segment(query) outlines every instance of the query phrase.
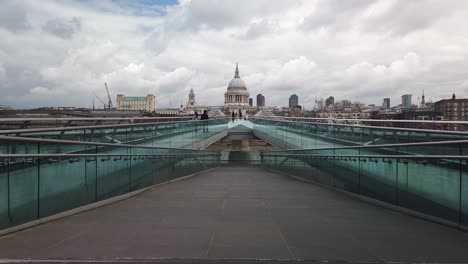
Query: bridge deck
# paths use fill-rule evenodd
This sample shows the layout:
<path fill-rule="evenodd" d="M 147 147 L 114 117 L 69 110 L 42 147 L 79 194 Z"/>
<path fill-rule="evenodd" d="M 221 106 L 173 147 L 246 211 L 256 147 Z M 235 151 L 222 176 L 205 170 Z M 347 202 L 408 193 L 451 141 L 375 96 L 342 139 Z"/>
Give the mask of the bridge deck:
<path fill-rule="evenodd" d="M 161 186 L 130 199 L 9 235 L 0 238 L 0 258 L 31 258 L 35 259 L 64 258 L 78 259 L 85 258 L 252 258 L 293 259 L 300 258 L 322 260 L 373 261 L 468 262 L 468 234 L 460 231 L 352 199 L 341 193 L 322 187 L 289 178 L 282 175 L 251 167 L 222 167 L 188 179 Z"/>

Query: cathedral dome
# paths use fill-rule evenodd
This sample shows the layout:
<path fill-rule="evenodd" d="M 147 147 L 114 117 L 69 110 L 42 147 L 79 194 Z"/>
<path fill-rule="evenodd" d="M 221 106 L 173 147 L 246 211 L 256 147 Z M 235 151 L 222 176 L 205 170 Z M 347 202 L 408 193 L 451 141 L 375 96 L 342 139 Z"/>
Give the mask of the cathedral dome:
<path fill-rule="evenodd" d="M 236 78 L 232 79 L 229 83 L 228 88 L 242 88 L 246 89 L 246 86 L 243 80 L 239 78 Z"/>
<path fill-rule="evenodd" d="M 246 86 L 244 82 L 240 77 L 238 67 L 236 63 L 235 75 L 233 79 L 229 82 L 228 86 L 227 91 L 225 94 L 225 106 L 228 107 L 248 107 L 249 103 L 249 93 Z"/>
<path fill-rule="evenodd" d="M 229 82 L 228 86 L 228 90 L 233 90 L 231 89 L 238 90 L 247 90 L 246 86 L 244 82 L 240 77 L 237 63 L 236 66 L 235 74 L 234 78 Z"/>

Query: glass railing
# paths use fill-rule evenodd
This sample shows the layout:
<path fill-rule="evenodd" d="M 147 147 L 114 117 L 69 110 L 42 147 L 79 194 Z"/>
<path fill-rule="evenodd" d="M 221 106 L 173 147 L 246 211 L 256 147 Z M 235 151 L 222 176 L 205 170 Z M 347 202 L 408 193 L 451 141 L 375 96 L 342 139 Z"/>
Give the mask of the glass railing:
<path fill-rule="evenodd" d="M 1 141 L 5 154 L 0 154 L 0 229 L 11 227 L 92 203 L 120 195 L 218 166 L 220 162 L 220 154 L 215 152 L 183 149 L 148 147 L 130 145 L 108 144 L 97 144 L 82 142 L 53 142 L 53 140 L 46 140 L 41 142 L 12 142 L 16 149 L 15 154 L 11 154 L 12 141 Z"/>
<path fill-rule="evenodd" d="M 79 127 L 70 127 L 50 128 L 32 129 L 10 130 L 0 131 L 0 136 L 9 136 L 33 138 L 67 140 L 85 142 L 95 142 L 119 144 L 123 143 L 159 147 L 165 147 L 184 148 L 209 138 L 228 129 L 228 118 L 217 118 L 217 119 L 170 122 L 149 123 L 135 124 L 111 125 L 106 125 Z M 28 147 L 25 143 L 15 148 L 16 149 Z M 0 153 L 4 153 L 5 146 L 0 146 Z M 16 153 L 11 151 L 8 153 Z"/>
<path fill-rule="evenodd" d="M 452 222 L 461 225 L 468 226 L 468 141 L 458 141 L 460 142 L 400 144 L 377 146 L 372 146 L 275 151 L 262 152 L 262 162 L 263 166 L 297 176 L 302 178 L 375 199 Z"/>
<path fill-rule="evenodd" d="M 92 126 L 101 125 L 131 124 L 142 123 L 174 122 L 177 121 L 191 120 L 193 116 L 176 116 L 172 117 L 70 117 L 60 118 L 62 117 L 55 118 L 51 117 L 17 118 L 14 117 L 10 118 L 0 118 L 0 130 L 25 129 L 43 128 L 62 127 Z M 126 115 L 125 111 L 118 111 L 122 115 Z M 46 113 L 50 115 L 50 110 Z M 134 115 L 135 111 L 130 114 Z"/>
<path fill-rule="evenodd" d="M 253 128 L 257 136 L 261 137 L 265 140 L 269 141 L 284 149 L 292 149 L 334 147 L 358 145 L 374 145 L 425 142 L 444 141 L 468 139 L 468 132 L 400 128 L 380 127 L 359 125 L 343 124 L 334 124 L 307 122 L 302 122 L 295 120 L 276 120 L 269 118 L 251 117 L 250 120 L 254 124 Z"/>

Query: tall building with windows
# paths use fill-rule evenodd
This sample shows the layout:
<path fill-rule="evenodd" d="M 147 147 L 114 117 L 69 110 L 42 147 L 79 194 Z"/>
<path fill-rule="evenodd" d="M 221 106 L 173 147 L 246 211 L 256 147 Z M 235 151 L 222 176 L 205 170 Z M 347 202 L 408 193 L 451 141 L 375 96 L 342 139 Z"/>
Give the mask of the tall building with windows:
<path fill-rule="evenodd" d="M 120 110 L 136 110 L 149 112 L 153 112 L 155 109 L 155 101 L 156 97 L 154 95 L 150 94 L 146 96 L 126 96 L 122 94 L 118 94 L 117 97 L 117 109 Z"/>
<path fill-rule="evenodd" d="M 294 108 L 298 106 L 299 104 L 298 100 L 298 96 L 295 94 L 294 94 L 290 96 L 289 101 L 289 108 Z"/>
<path fill-rule="evenodd" d="M 382 106 L 386 109 L 389 109 L 390 107 L 390 98 L 385 98 L 384 97 L 383 102 Z"/>
<path fill-rule="evenodd" d="M 258 94 L 256 97 L 257 107 L 264 107 L 265 105 L 265 98 L 262 94 Z"/>
<path fill-rule="evenodd" d="M 438 101 L 434 103 L 435 111 L 442 112 L 444 120 L 455 121 L 468 121 L 468 99 L 465 98 L 457 99 L 454 93 L 451 99 L 445 99 Z M 466 125 L 456 124 L 449 124 L 449 130 L 464 130 L 467 128 Z"/>
<path fill-rule="evenodd" d="M 253 98 L 249 98 L 249 106 L 252 107 L 253 105 Z"/>
<path fill-rule="evenodd" d="M 411 97 L 413 96 L 410 94 L 404 94 L 406 95 L 402 95 L 402 108 L 411 108 L 412 106 Z"/>

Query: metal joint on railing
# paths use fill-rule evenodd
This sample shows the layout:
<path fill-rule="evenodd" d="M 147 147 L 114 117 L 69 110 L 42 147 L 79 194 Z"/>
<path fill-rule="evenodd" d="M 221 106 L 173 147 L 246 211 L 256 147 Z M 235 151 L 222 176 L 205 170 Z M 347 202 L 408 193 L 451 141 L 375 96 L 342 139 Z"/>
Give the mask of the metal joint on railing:
<path fill-rule="evenodd" d="M 112 159 L 115 161 L 122 160 L 122 156 L 116 156 Z"/>
<path fill-rule="evenodd" d="M 408 164 L 408 160 L 406 159 L 399 159 L 398 161 L 399 163 Z"/>
<path fill-rule="evenodd" d="M 110 160 L 110 156 L 106 156 L 108 157 L 103 157 L 101 158 L 101 162 L 108 161 Z"/>
<path fill-rule="evenodd" d="M 6 166 L 10 163 L 8 163 L 8 158 L 4 158 L 0 160 L 0 167 Z"/>
<path fill-rule="evenodd" d="M 88 162 L 92 162 L 96 161 L 96 157 L 90 157 L 85 160 Z"/>
<path fill-rule="evenodd" d="M 60 157 L 58 158 L 49 158 L 48 161 L 49 164 L 60 162 Z"/>
<path fill-rule="evenodd" d="M 38 159 L 36 158 L 26 158 L 24 161 L 25 164 L 34 164 L 36 163 Z"/>
<path fill-rule="evenodd" d="M 393 162 L 391 161 L 393 160 L 389 159 L 382 158 L 382 162 L 386 162 L 386 163 L 390 164 Z"/>
<path fill-rule="evenodd" d="M 69 163 L 79 162 L 80 161 L 80 157 L 73 157 L 75 158 L 70 158 L 69 161 Z"/>
<path fill-rule="evenodd" d="M 361 162 L 367 162 L 367 159 L 360 159 Z"/>
<path fill-rule="evenodd" d="M 448 163 L 448 161 L 446 160 L 439 160 L 439 164 L 443 165 L 447 165 Z"/>

